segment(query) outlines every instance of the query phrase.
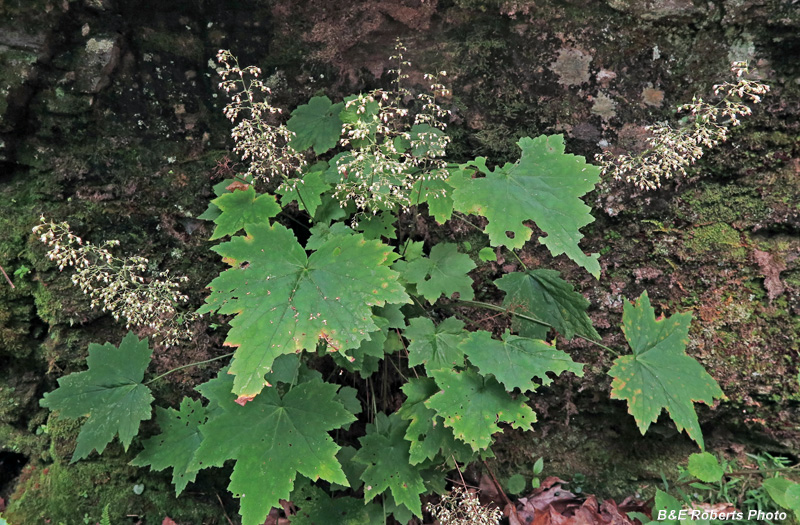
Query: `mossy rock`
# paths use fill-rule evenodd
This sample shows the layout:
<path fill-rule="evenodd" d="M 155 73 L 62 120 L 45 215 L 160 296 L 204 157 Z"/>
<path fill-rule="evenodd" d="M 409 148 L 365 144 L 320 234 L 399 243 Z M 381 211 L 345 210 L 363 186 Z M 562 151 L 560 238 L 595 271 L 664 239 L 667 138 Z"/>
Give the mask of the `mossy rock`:
<path fill-rule="evenodd" d="M 741 239 L 739 232 L 726 223 L 715 223 L 710 225 L 693 228 L 689 231 L 687 239 L 680 250 L 681 257 L 686 260 L 694 260 L 712 256 L 721 262 L 736 263 L 744 262 L 747 257 L 747 251 Z"/>
<path fill-rule="evenodd" d="M 204 497 L 207 502 L 185 495 L 180 498 L 175 497 L 173 487 L 160 476 L 127 465 L 127 457 L 105 458 L 101 460 L 80 462 L 72 465 L 56 462 L 49 465 L 35 464 L 26 466 L 21 475 L 16 490 L 11 496 L 5 516 L 11 523 L 81 523 L 88 518 L 87 524 L 99 522 L 103 508 L 108 504 L 111 523 L 126 523 L 127 516 L 136 516 L 149 524 L 160 524 L 167 516 L 179 523 L 194 523 L 217 524 L 224 523 L 220 508 L 211 494 Z M 142 492 L 137 494 L 133 487 L 143 488 Z"/>

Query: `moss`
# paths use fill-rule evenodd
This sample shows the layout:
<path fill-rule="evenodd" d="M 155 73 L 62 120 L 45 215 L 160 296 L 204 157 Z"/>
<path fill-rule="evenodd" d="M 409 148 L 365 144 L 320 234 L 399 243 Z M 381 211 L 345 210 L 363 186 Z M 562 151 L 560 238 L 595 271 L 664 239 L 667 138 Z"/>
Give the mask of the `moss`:
<path fill-rule="evenodd" d="M 769 213 L 769 209 L 762 199 L 759 188 L 736 184 L 728 184 L 713 182 L 704 182 L 696 189 L 684 194 L 681 198 L 685 206 L 678 210 L 678 215 L 684 219 L 701 223 L 713 222 L 726 223 L 735 223 L 740 227 L 750 227 L 765 219 Z"/>
<path fill-rule="evenodd" d="M 80 427 L 80 421 L 59 419 L 51 414 L 45 430 L 50 439 L 49 459 L 51 463 L 46 464 L 35 461 L 26 467 L 10 500 L 6 516 L 13 523 L 39 523 L 43 520 L 53 523 L 77 523 L 87 515 L 93 523 L 98 521 L 103 508 L 108 504 L 112 523 L 123 523 L 127 516 L 138 516 L 148 523 L 160 523 L 167 516 L 178 522 L 215 524 L 222 522 L 218 505 L 199 501 L 188 495 L 176 498 L 168 476 L 127 465 L 133 454 L 125 454 L 117 441 L 112 442 L 102 456 L 72 464 L 68 464 Z M 138 496 L 133 490 L 134 485 L 142 485 L 145 491 Z M 208 502 L 214 501 L 206 496 Z"/>
<path fill-rule="evenodd" d="M 146 523 L 161 523 L 167 516 L 180 523 L 203 523 L 210 524 L 223 523 L 218 506 L 188 497 L 175 498 L 173 487 L 158 476 L 151 475 L 145 471 L 129 466 L 125 457 L 97 461 L 87 461 L 69 465 L 61 462 L 26 467 L 15 492 L 11 497 L 5 516 L 12 523 L 41 523 L 43 519 L 48 523 L 80 523 L 86 516 L 91 524 L 98 521 L 103 508 L 108 504 L 111 523 L 124 523 L 128 516 L 137 516 L 144 519 Z M 141 495 L 134 494 L 133 485 L 140 485 L 145 488 Z"/>
<path fill-rule="evenodd" d="M 79 94 L 74 94 L 67 92 L 58 86 L 56 89 L 48 90 L 41 95 L 48 111 L 60 115 L 74 115 L 88 112 L 91 108 L 93 101 L 91 96 Z"/>
<path fill-rule="evenodd" d="M 163 53 L 184 58 L 196 64 L 204 64 L 204 55 L 203 42 L 192 34 L 188 34 L 185 28 L 182 34 L 175 31 L 163 31 L 145 30 L 141 38 L 142 48 L 143 52 L 158 53 Z"/>
<path fill-rule="evenodd" d="M 19 453 L 29 458 L 34 458 L 41 459 L 44 440 L 44 436 L 36 436 L 27 431 L 16 428 L 11 425 L 0 423 L 0 443 L 2 443 L 2 450 Z"/>
<path fill-rule="evenodd" d="M 717 223 L 692 229 L 689 233 L 689 238 L 683 245 L 687 253 L 683 254 L 691 259 L 694 255 L 707 255 L 712 254 L 717 258 L 731 262 L 743 262 L 747 256 L 747 252 L 741 241 L 739 233 L 729 225 L 724 223 Z"/>
<path fill-rule="evenodd" d="M 12 92 L 20 87 L 23 83 L 29 79 L 33 70 L 33 65 L 37 60 L 36 54 L 26 51 L 5 48 L 0 50 L 0 124 L 3 123 L 3 116 L 8 108 L 8 97 Z"/>

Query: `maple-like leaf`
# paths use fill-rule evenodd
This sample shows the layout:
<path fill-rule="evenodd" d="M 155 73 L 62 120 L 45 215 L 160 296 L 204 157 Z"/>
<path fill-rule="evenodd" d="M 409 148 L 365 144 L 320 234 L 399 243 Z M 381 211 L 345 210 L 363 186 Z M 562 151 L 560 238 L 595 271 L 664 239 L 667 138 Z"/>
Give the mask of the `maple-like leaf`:
<path fill-rule="evenodd" d="M 285 182 L 276 190 L 281 196 L 281 204 L 285 206 L 292 201 L 296 202 L 301 210 L 306 210 L 313 217 L 319 207 L 322 203 L 322 195 L 332 188 L 322 178 L 322 174 L 327 168 L 327 163 L 321 162 L 309 169 L 307 173 L 304 173 L 300 179 L 291 179 Z"/>
<path fill-rule="evenodd" d="M 211 201 L 220 210 L 220 214 L 214 220 L 216 227 L 209 240 L 215 240 L 228 235 L 232 235 L 244 228 L 246 224 L 256 224 L 269 223 L 269 219 L 277 215 L 281 210 L 274 196 L 269 194 L 257 195 L 253 187 L 249 186 L 246 190 L 238 190 L 224 194 Z"/>
<path fill-rule="evenodd" d="M 575 363 L 568 354 L 541 340 L 518 337 L 506 332 L 501 340 L 492 339 L 492 333 L 485 331 L 478 331 L 470 334 L 469 338 L 458 347 L 467 355 L 471 363 L 479 368 L 482 375 L 491 374 L 510 391 L 518 387 L 521 391 L 534 390 L 538 387 L 530 378 L 537 376 L 543 384 L 548 386 L 552 381 L 547 373 L 551 372 L 558 375 L 565 371 L 569 371 L 583 377 L 583 364 Z"/>
<path fill-rule="evenodd" d="M 81 428 L 71 463 L 87 457 L 94 449 L 101 453 L 117 433 L 126 451 L 137 432 L 141 421 L 150 419 L 153 398 L 149 388 L 142 382 L 145 371 L 150 362 L 151 352 L 146 339 L 140 340 L 130 331 L 117 348 L 110 343 L 89 345 L 87 361 L 88 370 L 63 377 L 58 380 L 59 387 L 52 392 L 45 394 L 39 405 L 57 411 L 63 417 L 74 419 L 89 416 Z"/>
<path fill-rule="evenodd" d="M 339 354 L 334 355 L 334 359 L 337 365 L 351 372 L 358 372 L 362 378 L 366 378 L 370 376 L 379 369 L 379 362 L 383 358 L 385 351 L 385 346 L 388 334 L 388 320 L 374 315 L 373 319 L 380 329 L 369 334 L 369 339 L 362 341 L 358 347 L 347 351 L 347 355 Z"/>
<path fill-rule="evenodd" d="M 537 416 L 527 404 L 527 398 L 520 395 L 514 400 L 494 378 L 483 376 L 469 368 L 461 372 L 447 369 L 436 370 L 431 373 L 441 391 L 425 402 L 426 406 L 434 410 L 444 419 L 445 425 L 453 429 L 455 437 L 469 444 L 476 452 L 489 446 L 492 442 L 492 435 L 501 430 L 497 423 L 501 421 L 511 424 L 515 428 L 530 429 Z"/>
<path fill-rule="evenodd" d="M 209 201 L 208 208 L 196 219 L 212 221 L 218 217 L 221 213 L 218 207 L 213 202 Z M 214 194 L 218 197 L 231 192 L 228 188 L 232 183 L 237 182 L 231 179 L 226 179 L 219 182 L 212 187 Z"/>
<path fill-rule="evenodd" d="M 281 499 L 288 500 L 298 473 L 312 480 L 321 479 L 347 486 L 347 479 L 336 457 L 339 449 L 327 432 L 340 428 L 356 419 L 337 399 L 338 386 L 315 379 L 298 384 L 283 396 L 274 388 L 268 389 L 253 401 L 242 406 L 235 402 L 234 396 L 230 394 L 232 377 L 222 372 L 218 377 L 198 387 L 198 391 L 219 407 L 219 412 L 200 428 L 203 439 L 189 467 L 199 469 L 211 466 L 222 466 L 226 460 L 233 459 L 235 463 L 228 488 L 240 501 L 240 511 L 243 525 L 258 525 L 264 522 L 270 509 L 279 505 Z"/>
<path fill-rule="evenodd" d="M 429 257 L 422 257 L 397 266 L 407 281 L 416 285 L 417 291 L 433 304 L 443 293 L 448 299 L 453 293 L 458 292 L 461 299 L 470 300 L 474 297 L 472 286 L 472 279 L 466 274 L 477 266 L 468 255 L 459 253 L 455 244 L 449 243 L 440 243 L 433 247 Z"/>
<path fill-rule="evenodd" d="M 422 517 L 420 495 L 426 491 L 419 469 L 410 463 L 410 444 L 404 437 L 408 424 L 395 412 L 389 417 L 382 413 L 378 414 L 375 424 L 368 424 L 366 436 L 359 438 L 362 447 L 354 457 L 354 461 L 364 464 L 366 468 L 361 477 L 365 485 L 365 498 L 367 503 L 388 489 L 396 502 L 402 504 L 418 516 Z"/>
<path fill-rule="evenodd" d="M 655 422 L 663 409 L 667 409 L 679 431 L 686 429 L 689 436 L 703 449 L 703 439 L 693 402 L 703 402 L 710 405 L 714 399 L 723 395 L 717 383 L 697 361 L 685 354 L 691 317 L 691 313 L 682 313 L 657 321 L 645 291 L 635 304 L 625 303 L 623 313 L 623 331 L 634 354 L 617 358 L 608 373 L 613 378 L 611 399 L 627 399 L 629 411 L 634 417 L 642 434 Z"/>
<path fill-rule="evenodd" d="M 572 285 L 560 278 L 559 271 L 543 269 L 525 271 L 507 274 L 495 281 L 495 285 L 507 293 L 502 305 L 518 313 L 528 315 L 551 325 L 569 340 L 576 334 L 596 341 L 601 340 L 586 312 L 590 303 L 580 294 L 575 292 Z M 512 322 L 512 329 L 527 337 L 543 339 L 548 331 L 548 327 L 515 316 Z"/>
<path fill-rule="evenodd" d="M 422 178 L 415 183 L 411 193 L 412 201 L 416 203 L 427 203 L 429 214 L 433 216 L 437 223 L 443 224 L 452 217 L 453 209 L 453 200 L 452 196 L 453 188 L 447 181 L 439 178 L 434 177 L 432 178 Z"/>
<path fill-rule="evenodd" d="M 562 135 L 545 136 L 534 138 L 524 137 L 517 142 L 522 152 L 520 160 L 513 164 L 509 163 L 490 172 L 485 165 L 485 159 L 480 158 L 469 164 L 477 167 L 486 177 L 471 179 L 453 176 L 448 182 L 456 188 L 453 195 L 455 209 L 468 213 L 476 213 L 489 219 L 486 230 L 493 246 L 504 245 L 514 249 L 522 248 L 533 232 L 524 222 L 532 219 L 546 235 L 539 238 L 554 257 L 563 253 L 596 277 L 601 273 L 597 254 L 587 256 L 577 245 L 583 236 L 578 230 L 593 221 L 589 207 L 579 198 L 593 189 L 599 178 L 599 168 L 586 163 L 583 157 L 566 154 Z"/>
<path fill-rule="evenodd" d="M 303 486 L 296 488 L 291 497 L 292 504 L 299 508 L 296 514 L 290 517 L 290 524 L 295 525 L 321 525 L 334 522 L 338 525 L 361 525 L 369 523 L 378 523 L 383 521 L 383 509 L 373 503 L 365 504 L 363 499 L 346 496 L 333 498 L 320 488 L 307 482 Z"/>
<path fill-rule="evenodd" d="M 394 214 L 388 211 L 384 211 L 369 217 L 359 222 L 357 230 L 362 231 L 366 239 L 379 239 L 383 237 L 387 239 L 397 239 L 395 227 L 393 225 L 397 218 Z"/>
<path fill-rule="evenodd" d="M 464 354 L 459 346 L 469 334 L 464 328 L 464 323 L 456 318 L 448 318 L 435 327 L 431 320 L 423 317 L 410 319 L 408 328 L 404 331 L 404 335 L 409 341 L 408 350 L 409 366 L 415 366 L 423 364 L 428 372 L 443 368 L 449 369 L 463 364 Z"/>
<path fill-rule="evenodd" d="M 286 125 L 294 134 L 290 142 L 291 147 L 297 151 L 302 151 L 311 147 L 318 156 L 333 148 L 338 143 L 342 130 L 342 122 L 338 116 L 345 105 L 341 103 L 333 104 L 327 96 L 318 96 L 310 99 L 308 103 L 297 107 L 293 112 Z"/>
<path fill-rule="evenodd" d="M 424 402 L 441 390 L 432 378 L 423 377 L 410 379 L 402 388 L 407 398 L 397 412 L 404 419 L 408 420 L 409 424 L 405 434 L 406 440 L 410 442 L 410 462 L 416 465 L 426 460 L 433 459 L 441 452 L 444 458 L 454 454 L 458 461 L 469 462 L 472 455 L 472 449 L 464 443 L 456 440 L 451 429 L 445 427 L 443 419 L 437 415 L 435 411 L 425 406 Z"/>
<path fill-rule="evenodd" d="M 202 436 L 199 429 L 206 420 L 206 410 L 200 402 L 184 397 L 179 410 L 157 407 L 157 420 L 161 430 L 160 434 L 143 441 L 144 450 L 130 463 L 135 466 L 149 466 L 154 470 L 160 471 L 169 468 L 173 468 L 172 481 L 175 486 L 176 496 L 182 492 L 188 483 L 194 481 L 198 470 L 188 468 L 191 461 L 202 440 Z"/>
<path fill-rule="evenodd" d="M 341 236 L 351 235 L 355 233 L 350 227 L 343 223 L 336 222 L 330 225 L 323 223 L 317 223 L 309 230 L 311 234 L 306 244 L 306 250 L 315 250 L 327 242 L 334 237 Z"/>
<path fill-rule="evenodd" d="M 241 402 L 246 402 L 261 392 L 264 385 L 264 375 L 269 372 L 274 358 L 283 354 L 315 349 L 318 341 L 326 341 L 330 349 L 341 352 L 356 347 L 378 328 L 372 316 L 372 306 L 382 306 L 387 303 L 411 302 L 397 278 L 398 274 L 387 267 L 397 256 L 389 247 L 377 241 L 367 241 L 360 235 L 336 235 L 327 240 L 309 257 L 297 241 L 292 232 L 280 224 L 247 226 L 247 237 L 237 237 L 214 248 L 232 268 L 223 272 L 208 285 L 212 291 L 200 313 L 217 311 L 223 314 L 235 314 L 225 345 L 236 347 L 230 373 L 235 374 L 234 390 Z"/>

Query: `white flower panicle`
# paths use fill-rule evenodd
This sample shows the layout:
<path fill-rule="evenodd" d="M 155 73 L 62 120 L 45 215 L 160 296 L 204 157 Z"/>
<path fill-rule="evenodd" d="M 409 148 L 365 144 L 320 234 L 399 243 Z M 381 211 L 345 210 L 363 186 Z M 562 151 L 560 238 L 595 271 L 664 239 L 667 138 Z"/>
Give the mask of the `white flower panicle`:
<path fill-rule="evenodd" d="M 429 503 L 426 508 L 441 525 L 497 525 L 502 517 L 502 512 L 496 508 L 490 508 L 482 506 L 476 494 L 468 491 L 461 487 L 456 487 L 448 494 L 443 495 L 439 504 L 435 505 Z"/>
<path fill-rule="evenodd" d="M 232 130 L 231 135 L 235 142 L 234 150 L 248 165 L 246 177 L 262 178 L 267 181 L 276 176 L 285 178 L 292 175 L 305 164 L 304 156 L 288 146 L 293 134 L 283 123 L 273 125 L 271 115 L 282 114 L 282 110 L 270 104 L 268 97 L 272 92 L 259 77 L 262 73 L 260 68 L 253 66 L 242 68 L 235 57 L 228 50 L 220 50 L 217 55 L 217 61 L 223 67 L 218 70 L 222 80 L 218 85 L 232 98 L 224 110 L 225 115 L 232 123 L 236 123 Z"/>
<path fill-rule="evenodd" d="M 50 222 L 41 216 L 41 224 L 34 227 L 33 232 L 39 235 L 39 240 L 51 248 L 46 256 L 58 265 L 59 272 L 71 266 L 75 271 L 71 279 L 72 283 L 80 288 L 91 300 L 90 306 L 111 313 L 115 320 L 124 320 L 127 328 L 138 326 L 152 329 L 166 346 L 171 346 L 192 335 L 187 325 L 198 317 L 193 313 L 178 313 L 176 305 L 187 301 L 188 297 L 179 291 L 180 285 L 188 280 L 186 276 L 172 277 L 167 270 L 163 272 L 148 270 L 149 260 L 142 257 L 117 258 L 108 250 L 121 244 L 116 240 L 107 240 L 100 246 L 86 242 L 71 232 L 69 225 L 65 222 L 58 223 Z"/>
<path fill-rule="evenodd" d="M 334 166 L 340 177 L 332 193 L 342 207 L 352 201 L 359 210 L 358 217 L 384 210 L 407 209 L 416 204 L 414 187 L 417 181 L 447 178 L 446 163 L 443 158 L 450 139 L 444 132 L 447 126 L 444 119 L 451 114 L 437 103 L 437 97 L 446 96 L 450 93 L 439 80 L 447 75 L 444 71 L 423 77 L 430 83 L 430 93 L 421 93 L 415 96 L 406 88 L 401 87 L 401 81 L 409 77 L 402 70 L 411 64 L 402 56 L 406 48 L 398 41 L 392 58 L 399 66 L 389 72 L 395 75 L 396 92 L 377 90 L 355 96 L 346 102 L 343 110 L 356 117 L 344 119 L 339 144 L 347 153 L 337 157 Z M 230 52 L 223 50 L 217 56 L 223 81 L 219 84 L 233 99 L 225 108 L 225 115 L 233 122 L 238 121 L 232 132 L 236 145 L 234 149 L 249 165 L 245 178 L 252 177 L 268 180 L 278 175 L 282 180 L 279 191 L 293 191 L 300 181 L 302 169 L 308 162 L 305 153 L 297 152 L 288 144 L 294 134 L 283 124 L 271 124 L 281 109 L 270 105 L 267 97 L 271 90 L 257 77 L 263 72 L 255 66 L 242 68 Z M 416 100 L 419 110 L 411 119 L 409 109 L 400 105 Z M 413 125 L 427 125 L 412 132 Z"/>
<path fill-rule="evenodd" d="M 607 151 L 594 157 L 601 164 L 602 174 L 612 176 L 617 180 L 625 180 L 642 190 L 653 190 L 661 187 L 663 180 L 671 178 L 677 174 L 686 175 L 688 167 L 694 164 L 704 153 L 704 149 L 712 148 L 727 140 L 732 128 L 741 124 L 740 117 L 752 115 L 752 110 L 746 103 L 759 103 L 770 87 L 758 81 L 744 78 L 748 71 L 746 62 L 733 62 L 731 70 L 736 76 L 736 83 L 727 82 L 714 86 L 714 96 L 723 96 L 717 103 L 712 104 L 693 96 L 692 102 L 678 107 L 678 111 L 688 113 L 684 127 L 675 128 L 664 122 L 646 128 L 652 135 L 647 139 L 648 149 L 637 155 L 626 155 L 615 156 Z"/>
<path fill-rule="evenodd" d="M 448 126 L 445 120 L 452 113 L 438 105 L 437 96 L 448 96 L 449 92 L 439 79 L 447 75 L 443 70 L 435 75 L 425 74 L 424 79 L 430 82 L 429 91 L 413 95 L 401 85 L 408 76 L 402 69 L 411 65 L 404 57 L 405 47 L 397 40 L 394 54 L 390 59 L 397 62 L 397 68 L 389 71 L 395 76 L 395 93 L 379 90 L 356 96 L 346 103 L 345 110 L 354 112 L 361 117 L 344 123 L 340 146 L 352 148 L 352 154 L 341 156 L 335 165 L 342 179 L 335 187 L 334 194 L 343 207 L 350 200 L 361 210 L 375 214 L 379 211 L 399 209 L 406 211 L 417 203 L 413 189 L 419 180 L 447 179 L 445 151 L 451 140 L 444 132 Z M 416 99 L 419 109 L 411 122 L 407 121 L 409 110 L 400 105 L 405 100 Z M 411 133 L 412 126 L 428 125 Z"/>

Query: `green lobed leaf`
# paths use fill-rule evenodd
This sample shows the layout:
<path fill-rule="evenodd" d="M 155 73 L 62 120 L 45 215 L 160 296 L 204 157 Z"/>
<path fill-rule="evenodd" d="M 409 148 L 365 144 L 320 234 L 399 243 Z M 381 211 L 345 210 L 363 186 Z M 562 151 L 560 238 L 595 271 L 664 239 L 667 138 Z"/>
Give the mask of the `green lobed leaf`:
<path fill-rule="evenodd" d="M 375 314 L 387 320 L 388 328 L 405 328 L 405 316 L 401 309 L 403 305 L 401 304 L 388 304 L 382 307 L 375 307 Z"/>
<path fill-rule="evenodd" d="M 321 196 L 321 203 L 315 212 L 313 222 L 316 224 L 328 224 L 332 221 L 346 217 L 348 215 L 348 211 L 342 207 L 339 200 L 330 195 L 326 194 Z M 346 207 L 354 209 L 355 207 L 350 201 Z"/>
<path fill-rule="evenodd" d="M 534 390 L 539 386 L 530 379 L 536 375 L 545 386 L 553 382 L 547 373 L 551 372 L 558 375 L 565 371 L 570 371 L 582 378 L 584 364 L 575 363 L 567 353 L 557 349 L 544 341 L 519 337 L 506 332 L 502 341 L 493 339 L 491 333 L 486 331 L 473 332 L 459 347 L 468 357 L 471 363 L 479 368 L 482 375 L 493 374 L 509 391 L 518 388 L 522 391 Z"/>
<path fill-rule="evenodd" d="M 301 489 L 293 492 L 291 498 L 292 503 L 299 508 L 298 512 L 290 518 L 290 524 L 295 525 L 320 525 L 334 521 L 338 525 L 362 525 L 368 523 L 380 523 L 383 519 L 383 510 L 373 503 L 365 504 L 363 499 L 345 496 L 333 498 L 320 488 L 306 483 Z"/>
<path fill-rule="evenodd" d="M 452 217 L 453 209 L 453 200 L 452 196 L 453 188 L 447 181 L 437 177 L 433 177 L 428 179 L 422 178 L 415 183 L 411 193 L 413 202 L 418 203 L 427 203 L 429 214 L 433 216 L 437 223 L 443 224 Z"/>
<path fill-rule="evenodd" d="M 52 392 L 45 394 L 39 405 L 57 411 L 63 417 L 74 419 L 89 416 L 81 428 L 71 463 L 85 458 L 95 449 L 101 454 L 117 433 L 126 451 L 133 438 L 137 434 L 141 421 L 150 419 L 153 398 L 149 388 L 143 382 L 144 373 L 151 360 L 151 352 L 146 339 L 140 340 L 130 331 L 117 348 L 110 343 L 89 345 L 87 361 L 88 370 L 63 377 L 58 380 L 59 387 Z"/>
<path fill-rule="evenodd" d="M 233 379 L 223 371 L 218 377 L 197 388 L 200 392 L 221 410 L 200 429 L 203 439 L 190 465 L 194 469 L 223 465 L 226 460 L 233 459 L 235 463 L 228 488 L 240 501 L 240 511 L 243 525 L 258 525 L 264 522 L 271 508 L 279 506 L 280 499 L 289 499 L 298 473 L 312 480 L 322 479 L 347 486 L 347 479 L 336 457 L 339 448 L 327 432 L 340 428 L 357 419 L 339 401 L 337 394 L 338 385 L 314 379 L 299 384 L 282 396 L 276 388 L 267 389 L 253 401 L 241 407 L 230 393 Z"/>
<path fill-rule="evenodd" d="M 273 362 L 271 371 L 264 377 L 269 385 L 273 386 L 278 383 L 291 384 L 297 383 L 307 367 L 299 354 L 284 354 L 277 357 Z"/>
<path fill-rule="evenodd" d="M 453 455 L 460 461 L 469 462 L 472 455 L 472 449 L 467 445 L 455 439 L 452 430 L 445 427 L 443 419 L 437 415 L 435 411 L 425 406 L 424 402 L 440 391 L 433 378 L 422 377 L 412 378 L 401 388 L 407 398 L 397 412 L 401 417 L 409 422 L 405 435 L 406 440 L 410 442 L 410 462 L 415 465 L 427 460 L 433 460 L 440 452 L 445 459 Z"/>
<path fill-rule="evenodd" d="M 477 266 L 468 255 L 459 253 L 455 244 L 449 243 L 441 243 L 433 246 L 429 257 L 421 257 L 398 267 L 407 281 L 416 285 L 417 291 L 433 304 L 443 294 L 448 298 L 454 293 L 458 292 L 461 299 L 470 300 L 474 297 L 472 286 L 472 279 L 466 274 Z"/>
<path fill-rule="evenodd" d="M 311 235 L 307 241 L 306 246 L 306 250 L 315 250 L 333 238 L 339 236 L 353 235 L 354 231 L 350 227 L 343 223 L 334 223 L 330 225 L 323 223 L 316 223 L 310 230 Z"/>
<path fill-rule="evenodd" d="M 221 210 L 212 202 L 210 200 L 208 207 L 202 214 L 197 217 L 197 219 L 213 221 L 221 214 Z M 235 181 L 231 179 L 225 179 L 214 185 L 212 189 L 215 195 L 218 197 L 231 192 L 228 188 Z"/>
<path fill-rule="evenodd" d="M 690 455 L 688 463 L 688 470 L 691 475 L 704 482 L 711 483 L 719 481 L 723 477 L 724 472 L 716 457 L 706 451 L 701 453 L 695 453 Z"/>
<path fill-rule="evenodd" d="M 611 399 L 627 399 L 629 411 L 634 417 L 642 434 L 656 421 L 662 409 L 666 408 L 679 431 L 686 429 L 689 436 L 703 449 L 703 439 L 693 402 L 713 403 L 713 399 L 723 395 L 717 383 L 697 361 L 685 354 L 691 317 L 690 313 L 677 314 L 657 322 L 646 291 L 645 291 L 634 305 L 626 302 L 623 313 L 623 331 L 633 351 L 633 355 L 618 357 L 607 374 L 613 377 Z"/>
<path fill-rule="evenodd" d="M 356 455 L 357 451 L 353 446 L 343 446 L 337 454 L 337 458 L 340 463 L 348 481 L 348 485 L 343 485 L 336 483 L 331 483 L 331 490 L 338 491 L 352 490 L 355 491 L 359 490 L 363 484 L 360 478 L 365 468 L 362 464 L 353 461 L 353 457 Z"/>
<path fill-rule="evenodd" d="M 337 365 L 351 372 L 358 372 L 362 378 L 366 378 L 370 376 L 379 369 L 379 363 L 385 353 L 385 349 L 388 333 L 388 320 L 374 315 L 374 320 L 379 329 L 369 334 L 369 339 L 362 341 L 359 347 L 347 351 L 347 355 L 339 354 L 334 355 L 334 359 Z"/>
<path fill-rule="evenodd" d="M 301 210 L 306 210 L 313 217 L 319 207 L 322 203 L 322 195 L 332 188 L 322 179 L 322 175 L 327 167 L 327 163 L 319 163 L 313 167 L 299 179 L 292 179 L 283 183 L 277 190 L 277 193 L 281 195 L 281 205 L 285 206 L 291 202 L 296 202 Z"/>
<path fill-rule="evenodd" d="M 404 437 L 408 425 L 396 412 L 388 417 L 382 413 L 377 414 L 376 423 L 367 425 L 367 434 L 360 438 L 361 448 L 355 456 L 354 460 L 367 466 L 361 477 L 365 487 L 365 498 L 368 503 L 377 496 L 389 490 L 395 501 L 405 506 L 417 516 L 422 517 L 420 495 L 426 491 L 419 469 L 410 463 L 410 444 Z"/>
<path fill-rule="evenodd" d="M 469 334 L 464 328 L 464 323 L 456 318 L 448 318 L 435 327 L 429 318 L 418 317 L 410 320 L 408 328 L 404 331 L 404 335 L 409 341 L 408 350 L 409 366 L 415 366 L 423 364 L 428 372 L 439 369 L 463 365 L 464 359 L 464 353 L 459 347 Z"/>
<path fill-rule="evenodd" d="M 453 370 L 442 369 L 430 372 L 441 390 L 424 403 L 427 407 L 436 411 L 444 420 L 446 426 L 453 429 L 455 436 L 471 446 L 475 452 L 490 446 L 492 442 L 492 435 L 500 430 L 498 422 L 505 422 L 516 428 L 530 430 L 537 417 L 527 403 L 527 397 L 519 396 L 514 400 L 494 378 L 482 376 L 469 368 L 461 372 Z"/>
<path fill-rule="evenodd" d="M 450 177 L 449 183 L 456 188 L 453 194 L 455 210 L 483 215 L 489 220 L 486 230 L 493 246 L 505 245 L 513 249 L 521 248 L 532 235 L 532 230 L 523 223 L 532 219 L 546 235 L 539 238 L 554 257 L 563 253 L 599 279 L 600 269 L 597 253 L 587 256 L 578 245 L 583 236 L 578 229 L 594 221 L 589 208 L 580 198 L 593 189 L 599 178 L 599 168 L 586 163 L 583 157 L 565 154 L 563 135 L 543 136 L 535 138 L 526 137 L 519 140 L 518 145 L 522 151 L 520 160 L 513 164 L 509 163 L 490 172 L 485 166 L 485 159 L 478 159 L 469 165 L 478 167 L 486 176 L 481 178 Z"/>
<path fill-rule="evenodd" d="M 388 239 L 397 239 L 396 231 L 393 225 L 397 218 L 392 212 L 387 211 L 383 211 L 359 222 L 357 229 L 362 232 L 367 239 L 379 239 L 382 237 Z"/>
<path fill-rule="evenodd" d="M 397 255 L 390 248 L 377 241 L 367 241 L 360 235 L 334 236 L 322 243 L 309 257 L 290 231 L 280 224 L 247 226 L 247 237 L 237 237 L 214 248 L 231 267 L 210 283 L 211 293 L 200 313 L 217 311 L 222 314 L 235 314 L 225 345 L 236 348 L 230 372 L 235 375 L 234 390 L 242 403 L 259 394 L 264 386 L 264 375 L 269 372 L 275 358 L 283 354 L 315 349 L 318 341 L 325 341 L 330 349 L 341 352 L 358 347 L 362 341 L 379 328 L 373 319 L 371 308 L 389 303 L 411 302 L 393 271 L 387 267 Z"/>
<path fill-rule="evenodd" d="M 380 111 L 380 105 L 376 100 L 364 101 L 363 106 L 364 110 L 360 113 L 357 111 L 362 104 L 355 102 L 360 96 L 354 94 L 344 98 L 345 107 L 340 114 L 340 118 L 343 122 L 350 123 L 354 123 L 358 121 L 369 122 L 376 120 Z"/>
<path fill-rule="evenodd" d="M 274 196 L 269 194 L 257 195 L 253 187 L 249 185 L 248 189 L 231 191 L 222 195 L 211 201 L 220 210 L 220 214 L 214 220 L 216 227 L 210 239 L 215 240 L 228 235 L 232 235 L 243 229 L 248 224 L 268 224 L 270 219 L 278 214 L 281 210 Z"/>
<path fill-rule="evenodd" d="M 507 274 L 495 281 L 495 285 L 506 293 L 503 303 L 505 307 L 548 323 L 569 340 L 576 334 L 599 342 L 600 338 L 586 312 L 590 303 L 580 294 L 575 292 L 572 285 L 560 278 L 560 272 L 552 270 L 539 269 L 523 272 L 515 272 Z M 512 329 L 527 337 L 543 339 L 548 330 L 545 326 L 514 316 L 512 323 Z"/>
<path fill-rule="evenodd" d="M 157 420 L 161 430 L 160 434 L 143 441 L 143 449 L 130 464 L 136 466 L 149 466 L 154 470 L 159 471 L 169 468 L 173 468 L 172 479 L 178 497 L 188 483 L 194 481 L 198 470 L 189 468 L 190 463 L 202 441 L 202 436 L 199 429 L 206 420 L 206 410 L 200 402 L 188 398 L 184 398 L 178 410 L 170 408 L 157 407 Z"/>
<path fill-rule="evenodd" d="M 313 147 L 315 154 L 320 155 L 335 147 L 338 142 L 342 132 L 342 122 L 338 116 L 345 105 L 341 103 L 333 104 L 327 96 L 318 96 L 310 99 L 308 103 L 297 107 L 292 113 L 291 117 L 286 123 L 287 128 L 295 134 L 290 141 L 290 146 L 297 151 L 302 151 Z"/>

